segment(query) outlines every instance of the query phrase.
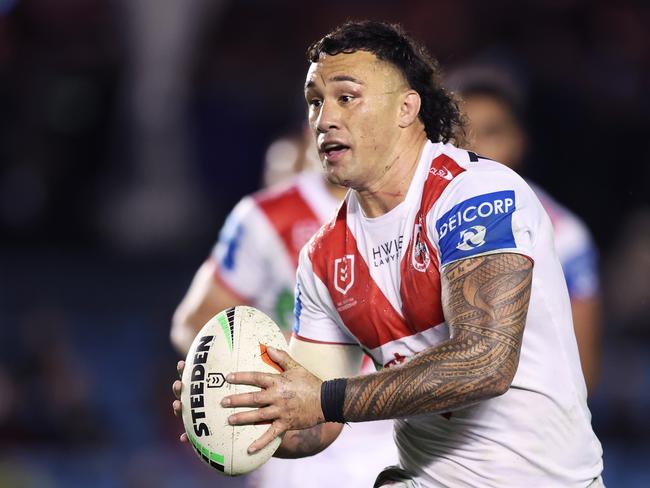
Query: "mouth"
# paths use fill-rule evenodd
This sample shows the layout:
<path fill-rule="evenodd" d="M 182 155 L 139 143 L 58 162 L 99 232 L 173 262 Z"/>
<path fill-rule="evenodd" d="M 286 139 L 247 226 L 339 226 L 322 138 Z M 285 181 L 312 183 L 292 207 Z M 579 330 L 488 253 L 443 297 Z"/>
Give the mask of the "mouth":
<path fill-rule="evenodd" d="M 341 160 L 350 147 L 342 143 L 334 141 L 321 144 L 319 148 L 319 152 L 323 155 L 326 161 L 330 163 L 335 163 Z"/>

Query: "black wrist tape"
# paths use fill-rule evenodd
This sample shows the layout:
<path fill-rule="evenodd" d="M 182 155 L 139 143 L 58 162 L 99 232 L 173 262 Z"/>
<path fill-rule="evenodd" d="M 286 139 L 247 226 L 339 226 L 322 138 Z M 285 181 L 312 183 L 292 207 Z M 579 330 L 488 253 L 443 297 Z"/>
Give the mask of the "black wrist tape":
<path fill-rule="evenodd" d="M 326 422 L 332 422 L 345 423 L 343 412 L 345 393 L 347 382 L 347 378 L 324 381 L 321 385 L 321 408 Z"/>

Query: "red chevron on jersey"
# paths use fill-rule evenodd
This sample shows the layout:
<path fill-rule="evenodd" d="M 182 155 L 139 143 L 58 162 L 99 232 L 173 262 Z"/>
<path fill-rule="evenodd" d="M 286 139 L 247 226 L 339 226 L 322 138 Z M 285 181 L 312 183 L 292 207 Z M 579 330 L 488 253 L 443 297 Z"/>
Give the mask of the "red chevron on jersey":
<path fill-rule="evenodd" d="M 423 190 L 421 204 L 415 220 L 413 231 L 401 263 L 401 271 L 400 296 L 403 304 L 402 310 L 407 321 L 411 327 L 418 331 L 426 330 L 433 325 L 444 322 L 444 316 L 440 300 L 441 292 L 441 283 L 437 257 L 435 249 L 427 237 L 426 216 L 447 186 L 453 179 L 465 170 L 449 157 L 443 154 L 433 159 Z M 428 300 L 421 300 L 422 296 L 432 297 Z"/>
<path fill-rule="evenodd" d="M 347 205 L 343 204 L 335 220 L 331 223 L 323 227 L 311 244 L 309 251 L 309 256 L 313 264 L 314 273 L 327 287 L 333 302 L 341 318 L 350 332 L 367 348 L 373 349 L 394 340 L 414 334 L 414 332 L 394 308 L 372 278 L 365 260 L 358 251 L 356 240 L 347 227 L 346 221 Z"/>
<path fill-rule="evenodd" d="M 426 215 L 452 179 L 464 171 L 454 160 L 445 155 L 441 155 L 432 160 L 423 188 L 420 206 L 410 238 L 400 265 L 400 286 L 401 310 L 397 311 L 372 277 L 367 264 L 357 246 L 357 242 L 347 224 L 347 203 L 342 206 L 335 221 L 323 228 L 312 242 L 309 255 L 315 273 L 328 289 L 332 301 L 348 330 L 368 349 L 373 349 L 389 342 L 421 332 L 444 322 L 444 318 L 440 299 L 441 291 L 440 275 L 436 250 L 427 237 Z M 422 296 L 431 297 L 427 300 L 421 300 Z"/>
<path fill-rule="evenodd" d="M 304 199 L 297 186 L 293 185 L 281 190 L 262 192 L 254 196 L 256 203 L 266 216 L 285 245 L 288 254 L 291 258 L 295 266 L 297 266 L 300 249 L 318 229 L 321 224 L 318 217 Z"/>

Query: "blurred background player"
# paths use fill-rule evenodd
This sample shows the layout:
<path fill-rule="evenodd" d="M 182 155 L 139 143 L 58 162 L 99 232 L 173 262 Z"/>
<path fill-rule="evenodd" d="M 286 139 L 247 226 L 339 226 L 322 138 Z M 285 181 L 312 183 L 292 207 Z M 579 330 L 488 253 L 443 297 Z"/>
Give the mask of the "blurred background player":
<path fill-rule="evenodd" d="M 263 182 L 268 188 L 243 198 L 231 212 L 209 257 L 198 270 L 187 293 L 174 314 L 171 336 L 172 344 L 185 357 L 196 334 L 207 321 L 222 309 L 241 304 L 252 305 L 268 314 L 280 327 L 288 338 L 293 324 L 295 274 L 300 250 L 321 225 L 333 215 L 348 190 L 328 183 L 319 169 L 320 164 L 309 131 L 305 130 L 302 134 L 284 137 L 273 143 L 266 153 Z M 287 460 L 273 458 L 247 478 L 246 486 L 267 488 L 312 487 L 351 486 L 371 486 L 378 472 L 386 466 L 397 462 L 397 452 L 392 436 L 392 421 L 380 421 L 346 427 L 336 442 L 337 447 L 308 458 Z M 362 368 L 367 372 L 375 369 L 367 358 Z"/>
<path fill-rule="evenodd" d="M 448 75 L 447 86 L 463 99 L 462 107 L 467 119 L 468 147 L 481 155 L 503 163 L 519 172 L 523 171 L 529 145 L 525 125 L 526 97 L 521 85 L 509 70 L 485 63 L 460 66 Z M 592 392 L 598 378 L 598 367 L 600 358 L 601 308 L 597 250 L 588 229 L 581 219 L 550 196 L 538 186 L 529 182 L 552 221 L 556 249 L 566 278 L 571 301 L 574 327 L 579 349 L 581 364 L 588 390 Z"/>

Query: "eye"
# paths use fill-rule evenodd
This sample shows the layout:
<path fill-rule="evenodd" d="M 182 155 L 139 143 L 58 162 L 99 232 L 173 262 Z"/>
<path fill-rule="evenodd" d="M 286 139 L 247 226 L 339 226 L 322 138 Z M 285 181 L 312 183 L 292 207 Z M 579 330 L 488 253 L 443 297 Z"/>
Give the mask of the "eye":
<path fill-rule="evenodd" d="M 349 95 L 342 95 L 339 97 L 339 101 L 344 104 L 348 103 L 353 100 L 353 97 Z"/>
<path fill-rule="evenodd" d="M 314 98 L 314 99 L 309 100 L 308 103 L 310 107 L 317 108 L 321 106 L 322 104 L 322 100 Z"/>

